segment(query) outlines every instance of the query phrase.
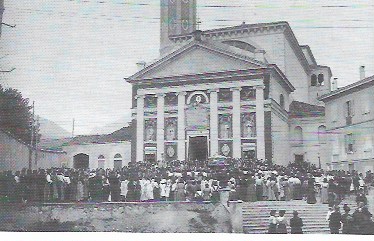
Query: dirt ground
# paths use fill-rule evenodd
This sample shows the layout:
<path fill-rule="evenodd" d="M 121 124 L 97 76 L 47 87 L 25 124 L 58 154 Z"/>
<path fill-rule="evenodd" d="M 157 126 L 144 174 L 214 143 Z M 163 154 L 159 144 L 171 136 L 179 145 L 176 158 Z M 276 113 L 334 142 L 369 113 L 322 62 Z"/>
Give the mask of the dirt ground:
<path fill-rule="evenodd" d="M 29 205 L 16 205 L 0 206 L 1 231 L 63 231 L 114 232 L 153 233 L 232 233 L 232 225 L 230 219 L 230 215 L 226 208 L 221 204 L 175 203 L 122 203 L 120 204 L 72 204 L 50 205 L 35 206 Z"/>

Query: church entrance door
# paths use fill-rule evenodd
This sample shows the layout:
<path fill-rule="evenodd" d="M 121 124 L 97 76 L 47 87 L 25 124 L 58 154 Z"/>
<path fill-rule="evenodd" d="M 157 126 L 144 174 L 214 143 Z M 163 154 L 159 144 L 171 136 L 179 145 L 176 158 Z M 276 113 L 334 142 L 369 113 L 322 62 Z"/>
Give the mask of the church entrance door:
<path fill-rule="evenodd" d="M 75 155 L 73 158 L 73 167 L 76 169 L 88 169 L 89 167 L 89 156 L 87 154 L 82 153 Z"/>
<path fill-rule="evenodd" d="M 194 137 L 190 137 L 189 140 L 189 160 L 191 161 L 195 161 L 197 160 L 203 162 L 207 160 L 208 158 L 208 141 L 207 136 L 198 136 Z"/>

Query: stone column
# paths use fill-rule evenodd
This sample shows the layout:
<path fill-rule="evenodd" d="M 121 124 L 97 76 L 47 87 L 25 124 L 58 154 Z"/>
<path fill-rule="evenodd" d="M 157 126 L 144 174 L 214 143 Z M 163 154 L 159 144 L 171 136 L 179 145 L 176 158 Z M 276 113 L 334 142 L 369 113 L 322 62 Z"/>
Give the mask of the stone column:
<path fill-rule="evenodd" d="M 257 151 L 257 159 L 260 159 L 265 160 L 265 125 L 264 120 L 265 122 L 264 103 L 264 86 L 256 86 L 256 135 L 257 139 L 256 143 Z"/>
<path fill-rule="evenodd" d="M 232 121 L 233 135 L 233 158 L 241 158 L 241 125 L 240 106 L 240 92 L 241 88 L 233 88 L 231 89 L 232 93 L 232 97 L 233 115 Z"/>
<path fill-rule="evenodd" d="M 164 103 L 165 94 L 157 94 L 157 161 L 159 161 L 163 159 L 164 153 L 164 109 L 165 108 Z"/>
<path fill-rule="evenodd" d="M 177 93 L 178 97 L 178 160 L 185 160 L 185 142 L 186 138 L 185 133 L 185 97 L 187 93 L 185 92 L 179 92 L 181 93 Z"/>
<path fill-rule="evenodd" d="M 217 89 L 215 90 L 210 90 L 210 148 L 210 156 L 213 156 L 219 153 L 218 146 L 218 106 L 217 108 L 218 100 L 218 91 Z"/>
<path fill-rule="evenodd" d="M 136 146 L 136 161 L 139 162 L 143 162 L 144 160 L 144 99 L 145 95 L 141 95 L 136 97 L 137 101 L 137 118 L 136 141 L 137 139 Z"/>

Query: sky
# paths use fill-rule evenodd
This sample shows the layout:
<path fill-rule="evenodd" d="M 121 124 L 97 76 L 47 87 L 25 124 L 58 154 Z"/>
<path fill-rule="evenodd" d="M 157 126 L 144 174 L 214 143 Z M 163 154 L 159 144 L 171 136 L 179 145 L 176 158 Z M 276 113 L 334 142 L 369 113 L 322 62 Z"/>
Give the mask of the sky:
<path fill-rule="evenodd" d="M 142 60 L 150 62 L 159 56 L 160 0 L 30 0 L 5 0 L 4 23 L 15 24 L 15 28 L 3 27 L 0 43 L 0 68 L 5 69 L 17 68 L 9 74 L 0 74 L 0 82 L 3 86 L 17 88 L 26 97 L 35 102 L 35 113 L 54 122 L 71 132 L 73 119 L 75 119 L 75 135 L 88 134 L 113 131 L 122 127 L 131 119 L 131 86 L 123 80 L 137 71 L 136 63 Z M 197 0 L 198 16 L 201 22 L 200 29 L 206 29 L 238 25 L 244 21 L 248 23 L 283 21 L 289 22 L 300 44 L 310 45 L 318 64 L 331 66 L 334 77 L 339 78 L 339 86 L 343 86 L 359 80 L 359 66 L 366 65 L 366 76 L 374 75 L 374 1 L 370 0 L 226 0 Z"/>

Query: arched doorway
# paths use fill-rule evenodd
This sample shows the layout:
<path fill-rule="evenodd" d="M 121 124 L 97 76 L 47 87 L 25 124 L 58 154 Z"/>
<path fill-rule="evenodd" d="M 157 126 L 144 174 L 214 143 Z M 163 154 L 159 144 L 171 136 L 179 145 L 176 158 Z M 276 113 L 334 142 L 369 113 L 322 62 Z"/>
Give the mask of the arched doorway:
<path fill-rule="evenodd" d="M 81 153 L 76 155 L 73 158 L 73 165 L 75 169 L 88 169 L 89 167 L 89 155 Z"/>
<path fill-rule="evenodd" d="M 99 155 L 98 160 L 98 168 L 101 169 L 105 169 L 105 163 L 106 161 L 104 155 Z"/>
<path fill-rule="evenodd" d="M 114 170 L 121 170 L 122 168 L 122 155 L 118 153 L 114 156 Z"/>

